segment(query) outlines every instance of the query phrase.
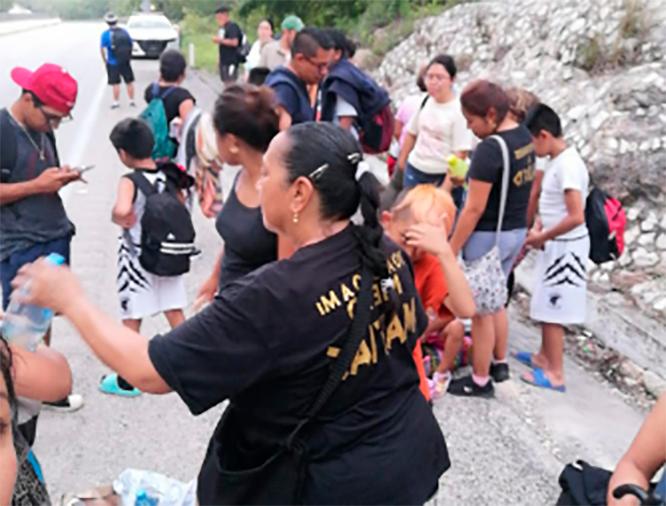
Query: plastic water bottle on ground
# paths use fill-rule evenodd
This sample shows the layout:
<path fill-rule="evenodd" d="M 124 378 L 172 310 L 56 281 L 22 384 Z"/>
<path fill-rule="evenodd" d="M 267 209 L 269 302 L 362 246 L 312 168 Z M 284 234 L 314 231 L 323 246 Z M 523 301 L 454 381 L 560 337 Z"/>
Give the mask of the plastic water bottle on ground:
<path fill-rule="evenodd" d="M 53 313 L 51 309 L 24 303 L 19 301 L 19 297 L 13 294 L 5 315 L 2 327 L 3 336 L 9 343 L 19 345 L 30 351 L 35 351 L 39 343 L 47 331 L 53 317 Z M 64 257 L 56 253 L 51 253 L 45 258 L 48 262 L 56 266 L 64 264 Z M 30 290 L 30 279 L 17 289 L 18 295 L 27 295 Z"/>

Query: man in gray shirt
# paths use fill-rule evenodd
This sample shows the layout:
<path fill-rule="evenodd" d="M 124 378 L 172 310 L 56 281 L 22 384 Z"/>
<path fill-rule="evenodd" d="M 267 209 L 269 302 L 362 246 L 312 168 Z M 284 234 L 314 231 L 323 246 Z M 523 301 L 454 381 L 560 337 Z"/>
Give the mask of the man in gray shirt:
<path fill-rule="evenodd" d="M 3 309 L 7 308 L 11 291 L 11 283 L 22 266 L 52 252 L 59 253 L 69 262 L 70 242 L 75 231 L 74 226 L 69 220 L 58 192 L 62 187 L 81 178 L 80 172 L 59 164 L 53 132 L 61 122 L 71 118 L 70 112 L 74 105 L 78 90 L 77 82 L 67 71 L 56 65 L 46 63 L 33 72 L 25 68 L 15 67 L 11 73 L 12 80 L 21 87 L 20 97 L 7 109 L 0 110 L 0 236 L 0 277 L 3 295 Z M 64 410 L 78 409 L 82 403 L 80 396 L 70 396 L 55 405 Z M 47 344 L 51 335 L 47 333 Z"/>
<path fill-rule="evenodd" d="M 282 34 L 279 40 L 273 40 L 262 47 L 258 67 L 265 67 L 272 71 L 278 67 L 283 66 L 288 64 L 291 56 L 291 47 L 298 32 L 303 29 L 304 25 L 301 19 L 294 15 L 289 15 L 283 21 L 281 25 Z"/>

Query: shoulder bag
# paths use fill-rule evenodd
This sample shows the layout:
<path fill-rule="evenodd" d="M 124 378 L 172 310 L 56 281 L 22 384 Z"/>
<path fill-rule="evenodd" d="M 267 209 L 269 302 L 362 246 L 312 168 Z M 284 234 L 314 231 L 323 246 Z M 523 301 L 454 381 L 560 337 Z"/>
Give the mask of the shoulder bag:
<path fill-rule="evenodd" d="M 501 148 L 503 163 L 501 191 L 498 220 L 495 238 L 495 243 L 492 249 L 482 257 L 471 261 L 462 261 L 462 268 L 472 292 L 476 307 L 476 314 L 482 315 L 495 313 L 504 307 L 507 297 L 506 277 L 502 269 L 499 242 L 506 205 L 510 172 L 509 151 L 504 139 L 497 135 L 490 136 L 497 141 Z"/>

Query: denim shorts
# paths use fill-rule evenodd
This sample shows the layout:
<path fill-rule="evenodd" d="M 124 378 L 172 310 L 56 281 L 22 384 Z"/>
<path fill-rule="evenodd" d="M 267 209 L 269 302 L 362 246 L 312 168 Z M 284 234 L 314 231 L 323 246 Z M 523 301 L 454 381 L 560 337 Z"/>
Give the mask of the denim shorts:
<path fill-rule="evenodd" d="M 431 184 L 439 186 L 444 180 L 446 174 L 432 174 L 421 171 L 409 163 L 407 162 L 404 173 L 404 189 L 410 189 L 420 184 Z"/>
<path fill-rule="evenodd" d="M 524 244 L 527 233 L 527 228 L 523 228 L 513 230 L 500 232 L 499 243 L 499 248 L 502 265 L 502 269 L 507 279 L 517 258 Z M 469 238 L 463 248 L 463 259 L 466 261 L 472 261 L 482 257 L 492 249 L 495 244 L 496 231 L 475 231 Z"/>
<path fill-rule="evenodd" d="M 439 187 L 444 181 L 446 174 L 431 174 L 423 172 L 407 162 L 404 173 L 404 188 L 409 189 L 421 184 L 432 184 Z M 463 187 L 454 187 L 451 193 L 455 205 L 458 210 L 461 210 L 463 206 L 465 197 L 465 191 Z"/>
<path fill-rule="evenodd" d="M 7 307 L 9 302 L 9 298 L 12 290 L 11 283 L 18 271 L 21 267 L 51 253 L 57 253 L 63 256 L 68 265 L 70 262 L 70 252 L 71 234 L 67 236 L 43 243 L 37 243 L 30 247 L 13 253 L 0 263 L 0 279 L 2 286 L 2 305 L 4 311 Z"/>

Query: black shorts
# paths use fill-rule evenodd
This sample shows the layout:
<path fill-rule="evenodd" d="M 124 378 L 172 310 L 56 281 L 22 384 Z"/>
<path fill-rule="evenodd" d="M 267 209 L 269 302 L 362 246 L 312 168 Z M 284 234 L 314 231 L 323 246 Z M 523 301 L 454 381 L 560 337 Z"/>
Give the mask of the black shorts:
<path fill-rule="evenodd" d="M 131 66 L 130 61 L 116 65 L 111 65 L 107 63 L 108 85 L 116 85 L 121 83 L 121 75 L 123 80 L 127 84 L 132 83 L 135 79 Z"/>

